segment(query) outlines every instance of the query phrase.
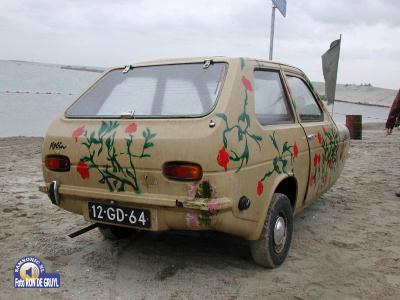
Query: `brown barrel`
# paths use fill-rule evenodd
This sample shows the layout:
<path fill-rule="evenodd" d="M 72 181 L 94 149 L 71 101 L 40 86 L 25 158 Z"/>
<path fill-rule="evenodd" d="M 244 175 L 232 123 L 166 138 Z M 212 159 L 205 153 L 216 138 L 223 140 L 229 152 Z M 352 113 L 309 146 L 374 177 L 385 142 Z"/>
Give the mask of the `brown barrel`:
<path fill-rule="evenodd" d="M 346 115 L 346 125 L 349 130 L 351 140 L 352 139 L 362 139 L 362 115 Z"/>

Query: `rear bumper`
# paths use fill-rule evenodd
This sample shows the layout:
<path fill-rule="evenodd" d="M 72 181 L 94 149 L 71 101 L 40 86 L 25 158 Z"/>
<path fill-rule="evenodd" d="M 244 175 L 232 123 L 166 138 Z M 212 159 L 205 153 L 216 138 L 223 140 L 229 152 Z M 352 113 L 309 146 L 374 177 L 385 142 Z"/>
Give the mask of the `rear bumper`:
<path fill-rule="evenodd" d="M 256 222 L 240 219 L 234 216 L 232 212 L 232 201 L 226 197 L 208 199 L 204 198 L 184 199 L 166 195 L 149 194 L 119 193 L 117 192 L 111 193 L 96 189 L 56 184 L 57 189 L 52 188 L 53 183 L 38 187 L 40 191 L 47 193 L 52 203 L 57 205 L 64 209 L 84 216 L 85 220 L 92 222 L 99 222 L 89 219 L 88 202 L 93 202 L 109 204 L 126 207 L 146 209 L 150 210 L 152 227 L 147 230 L 155 231 L 172 230 L 213 230 L 228 233 L 248 239 L 256 227 Z M 59 199 L 57 204 L 53 199 Z"/>
<path fill-rule="evenodd" d="M 74 198 L 85 198 L 88 200 L 108 200 L 121 203 L 122 204 L 133 204 L 150 206 L 169 207 L 185 208 L 197 210 L 214 212 L 227 210 L 231 210 L 232 206 L 232 202 L 227 198 L 201 199 L 187 200 L 189 199 L 180 200 L 172 196 L 153 194 L 148 194 L 120 193 L 116 192 L 111 194 L 97 189 L 64 185 L 60 185 L 56 180 L 51 183 L 39 187 L 39 191 L 46 193 L 53 204 L 60 205 L 65 198 L 73 197 Z"/>

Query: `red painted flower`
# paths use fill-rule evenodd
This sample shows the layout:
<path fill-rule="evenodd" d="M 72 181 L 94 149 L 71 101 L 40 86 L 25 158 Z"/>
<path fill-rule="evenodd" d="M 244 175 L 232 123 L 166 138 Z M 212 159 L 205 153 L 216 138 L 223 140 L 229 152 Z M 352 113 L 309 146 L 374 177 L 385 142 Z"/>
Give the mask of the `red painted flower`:
<path fill-rule="evenodd" d="M 257 188 L 257 195 L 260 196 L 263 192 L 264 188 L 262 182 L 260 181 L 258 181 Z"/>
<path fill-rule="evenodd" d="M 318 141 L 321 145 L 322 141 L 322 136 L 319 131 L 317 135 Z"/>
<path fill-rule="evenodd" d="M 84 125 L 74 130 L 72 134 L 72 138 L 76 139 L 75 140 L 76 143 L 78 139 L 84 132 L 84 127 L 85 127 Z"/>
<path fill-rule="evenodd" d="M 225 147 L 222 147 L 219 151 L 217 157 L 217 161 L 220 166 L 224 168 L 225 172 L 227 171 L 227 166 L 230 160 L 229 159 L 229 155 L 226 150 Z"/>
<path fill-rule="evenodd" d="M 296 141 L 295 144 L 293 146 L 293 150 L 294 158 L 297 158 L 298 156 L 298 147 Z"/>
<path fill-rule="evenodd" d="M 310 184 L 309 182 L 310 186 L 311 187 L 312 187 L 314 183 L 314 175 L 311 175 L 310 178 Z"/>
<path fill-rule="evenodd" d="M 315 168 L 318 164 L 319 163 L 318 154 L 315 154 L 314 157 L 314 166 Z"/>
<path fill-rule="evenodd" d="M 85 162 L 81 161 L 80 161 L 77 166 L 77 171 L 80 175 L 82 179 L 89 179 L 90 176 L 89 169 L 88 165 Z"/>
<path fill-rule="evenodd" d="M 326 131 L 325 127 L 322 127 L 322 129 L 324 133 L 325 135 L 327 131 Z"/>
<path fill-rule="evenodd" d="M 133 133 L 137 131 L 137 124 L 134 122 L 132 123 L 128 126 L 126 127 L 125 132 L 129 134 Z"/>
<path fill-rule="evenodd" d="M 241 80 L 246 89 L 251 92 L 252 90 L 253 92 L 253 88 L 251 82 L 244 76 L 242 76 Z"/>

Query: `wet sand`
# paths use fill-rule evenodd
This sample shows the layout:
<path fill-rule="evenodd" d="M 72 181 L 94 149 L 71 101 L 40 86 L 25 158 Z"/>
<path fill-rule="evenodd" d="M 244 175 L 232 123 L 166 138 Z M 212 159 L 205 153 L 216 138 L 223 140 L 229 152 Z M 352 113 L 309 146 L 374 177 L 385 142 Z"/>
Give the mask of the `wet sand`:
<path fill-rule="evenodd" d="M 395 130 L 393 136 L 386 138 L 380 126 L 371 126 L 363 132 L 363 141 L 352 141 L 351 154 L 341 177 L 332 189 L 297 216 L 295 220 L 292 247 L 286 262 L 279 268 L 274 270 L 263 269 L 253 263 L 245 241 L 216 233 L 193 234 L 172 232 L 156 234 L 142 234 L 135 238 L 114 242 L 104 240 L 96 229 L 71 240 L 67 234 L 87 224 L 81 217 L 62 210 L 51 204 L 46 195 L 37 191 L 37 186 L 42 184 L 40 157 L 42 139 L 21 137 L 0 139 L 0 242 L 1 255 L 0 266 L 0 299 L 36 298 L 40 296 L 50 299 L 90 299 L 94 298 L 111 299 L 196 299 L 205 298 L 228 299 L 263 299 L 400 299 L 400 199 L 394 196 L 394 191 L 400 191 L 400 131 Z M 61 272 L 61 288 L 57 290 L 18 290 L 13 288 L 13 268 L 18 259 L 27 255 L 37 256 L 44 262 L 47 272 Z"/>

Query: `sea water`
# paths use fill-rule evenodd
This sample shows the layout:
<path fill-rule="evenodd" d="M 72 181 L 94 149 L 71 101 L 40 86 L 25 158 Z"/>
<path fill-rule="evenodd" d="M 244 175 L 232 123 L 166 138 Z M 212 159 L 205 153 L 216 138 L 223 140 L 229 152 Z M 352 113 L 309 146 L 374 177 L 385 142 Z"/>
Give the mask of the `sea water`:
<path fill-rule="evenodd" d="M 94 72 L 65 69 L 60 65 L 55 65 L 15 61 L 0 61 L 0 137 L 21 136 L 44 136 L 51 121 L 58 117 L 79 95 L 82 91 L 102 74 Z M 363 116 L 363 123 L 374 122 L 385 122 L 389 111 L 387 107 L 370 106 L 340 102 L 336 102 L 334 106 L 334 120 L 340 123 L 345 123 L 345 114 L 357 114 Z M 327 106 L 328 111 L 332 112 L 332 106 Z"/>

